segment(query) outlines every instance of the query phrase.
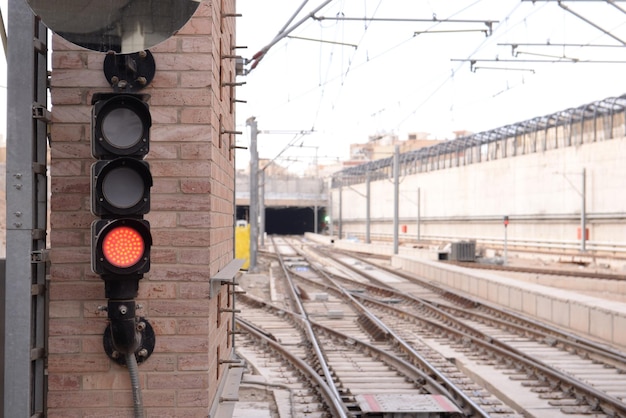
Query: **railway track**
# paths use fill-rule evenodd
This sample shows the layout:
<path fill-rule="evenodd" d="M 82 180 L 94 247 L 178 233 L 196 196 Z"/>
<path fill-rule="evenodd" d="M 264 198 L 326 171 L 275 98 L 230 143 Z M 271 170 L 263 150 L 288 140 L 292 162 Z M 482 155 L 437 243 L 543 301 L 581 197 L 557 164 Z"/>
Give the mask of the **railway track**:
<path fill-rule="evenodd" d="M 382 269 L 359 258 L 324 253 L 325 260 L 338 259 L 342 266 L 357 266 L 356 271 L 363 277 L 379 284 L 370 289 L 373 296 L 369 302 L 388 312 L 398 309 L 393 315 L 406 317 L 411 314 L 413 323 L 424 323 L 426 318 L 433 318 L 442 325 L 428 323 L 428 329 L 439 329 L 438 333 L 450 334 L 458 331 L 456 339 L 475 352 L 491 352 L 490 357 L 498 362 L 498 366 L 522 371 L 515 378 L 523 381 L 536 392 L 541 392 L 541 397 L 549 400 L 549 404 L 558 407 L 561 412 L 570 414 L 603 412 L 610 416 L 622 416 L 626 414 L 624 400 L 626 356 L 622 353 L 591 341 L 540 323 L 517 314 L 472 300 L 409 275 L 389 269 Z M 381 296 L 388 301 L 394 300 L 393 308 L 387 303 L 377 303 Z M 385 283 L 377 278 L 381 271 L 388 273 Z M 412 289 L 416 284 L 420 286 L 419 290 Z"/>
<path fill-rule="evenodd" d="M 257 333 L 264 333 L 294 350 L 294 355 L 313 367 L 329 387 L 333 386 L 346 416 L 363 416 L 368 397 L 386 395 L 391 399 L 420 395 L 425 399 L 446 399 L 460 412 L 446 412 L 459 415 L 508 417 L 517 416 L 626 416 L 624 400 L 626 393 L 626 363 L 624 354 L 594 343 L 478 302 L 425 282 L 383 268 L 351 254 L 328 253 L 297 241 L 275 240 L 275 254 L 282 267 L 274 272 L 272 303 L 242 295 L 240 320 L 258 328 Z M 323 395 L 318 394 L 321 404 L 311 410 L 332 416 Z M 253 344 L 245 333 L 237 343 L 238 352 Z M 299 389 L 308 393 L 321 384 L 308 380 L 308 386 Z M 305 317 L 312 334 L 301 331 Z M 318 350 L 302 350 L 311 345 L 313 338 Z M 291 318 L 288 323 L 277 322 L 276 318 Z M 321 371 L 321 362 L 326 363 L 327 372 Z M 298 324 L 298 332 L 287 323 Z M 277 280 L 282 273 L 289 279 Z M 242 356 L 251 362 L 254 356 Z"/>
<path fill-rule="evenodd" d="M 418 402 L 436 402 L 440 405 L 447 405 L 441 411 L 449 413 L 458 412 L 457 408 L 443 396 L 429 397 L 423 396 L 428 393 L 445 391 L 438 383 L 406 361 L 393 354 L 393 347 L 384 343 L 371 343 L 366 335 L 354 325 L 340 326 L 340 330 L 313 321 L 316 337 L 324 348 L 324 360 L 332 372 L 332 384 L 339 390 L 341 402 L 345 407 L 345 415 L 338 411 L 326 411 L 329 416 L 358 416 L 361 411 L 360 403 L 366 402 L 369 397 L 380 394 L 399 396 Z M 302 333 L 287 326 L 291 321 L 297 321 L 295 314 L 286 312 L 261 300 L 246 296 L 241 301 L 248 312 L 254 317 L 255 325 L 251 325 L 247 319 L 238 318 L 238 325 L 248 332 L 256 328 L 256 333 L 264 333 L 272 350 L 285 351 L 290 353 L 281 355 L 302 369 L 298 374 L 302 376 L 315 375 L 319 369 L 319 364 L 311 359 L 310 345 Z M 325 403 L 315 403 L 309 398 L 302 398 L 296 405 L 295 410 L 307 416 L 325 411 Z M 318 392 L 325 384 L 308 377 L 302 381 L 308 381 L 308 392 Z M 273 328 L 279 321 L 284 323 L 285 327 L 280 327 L 278 334 L 267 332 L 265 328 Z M 286 368 L 283 364 L 275 364 L 278 375 L 283 376 Z M 251 362 L 251 356 L 244 354 L 246 361 Z M 250 349 L 250 344 L 246 343 L 243 351 Z M 254 350 L 258 352 L 258 344 L 253 344 Z M 354 338 L 355 334 L 361 334 L 361 339 Z M 301 363 L 314 365 L 303 367 Z M 301 393 L 305 388 L 299 387 Z"/>
<path fill-rule="evenodd" d="M 542 268 L 538 267 L 526 267 L 510 265 L 505 265 L 489 264 L 473 262 L 449 261 L 444 261 L 444 263 L 456 265 L 466 268 L 497 271 L 533 274 L 575 277 L 600 279 L 621 281 L 626 280 L 626 275 L 614 273 L 605 273 L 597 272 L 577 271 L 570 269 Z"/>
<path fill-rule="evenodd" d="M 279 307 L 244 295 L 238 297 L 238 303 L 244 305 L 239 316 L 244 321 L 253 321 L 260 328 L 266 330 L 273 340 L 282 341 L 286 335 L 291 342 L 296 337 L 297 347 L 309 346 L 312 341 L 309 335 L 301 330 L 296 332 L 291 324 L 304 322 L 305 315 L 315 332 L 315 338 L 324 349 L 322 357 L 333 374 L 329 383 L 336 387 L 343 403 L 351 416 L 361 416 L 363 409 L 375 403 L 403 402 L 397 411 L 411 412 L 406 405 L 410 405 L 414 413 L 423 412 L 443 413 L 447 416 L 491 416 L 468 397 L 437 369 L 443 369 L 441 362 L 448 363 L 448 369 L 456 369 L 446 359 L 438 358 L 439 364 L 431 365 L 424 359 L 432 354 L 432 350 L 420 360 L 421 365 L 428 364 L 427 372 L 407 360 L 407 354 L 393 346 L 399 344 L 398 340 L 377 338 L 380 334 L 368 332 L 368 322 L 362 313 L 355 310 L 327 310 L 331 305 L 344 306 L 344 301 L 324 293 L 309 292 L 299 285 L 296 289 L 286 280 L 277 282 Z M 285 271 L 306 269 L 306 265 L 289 251 L 279 249 L 283 254 Z M 482 400 L 490 395 L 468 380 L 461 382 L 471 389 L 475 398 Z M 310 351 L 306 353 L 301 352 L 295 355 L 320 369 L 320 359 Z M 262 305 L 265 312 L 273 312 L 269 319 L 257 309 Z M 288 322 L 276 327 L 276 317 Z M 515 416 L 508 408 L 502 417 Z M 273 328 L 279 330 L 280 336 L 270 333 Z M 463 375 L 455 370 L 456 376 Z M 241 347 L 242 342 L 238 342 L 236 346 Z M 318 280 L 325 280 L 320 276 Z"/>

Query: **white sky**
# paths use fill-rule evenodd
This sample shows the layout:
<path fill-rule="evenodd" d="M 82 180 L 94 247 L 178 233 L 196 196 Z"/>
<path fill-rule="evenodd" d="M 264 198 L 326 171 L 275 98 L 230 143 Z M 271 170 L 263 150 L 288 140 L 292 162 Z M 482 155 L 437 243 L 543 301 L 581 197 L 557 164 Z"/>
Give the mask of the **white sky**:
<path fill-rule="evenodd" d="M 554 1 L 488 0 L 334 0 L 315 16 L 431 19 L 494 20 L 493 33 L 488 37 L 479 32 L 464 32 L 414 35 L 415 31 L 440 30 L 487 29 L 483 23 L 462 23 L 307 20 L 290 36 L 351 44 L 355 47 L 290 38 L 277 42 L 250 75 L 237 79 L 247 84 L 237 88 L 237 98 L 248 102 L 237 106 L 238 129 L 246 133 L 239 138 L 240 145 L 249 145 L 249 132 L 244 123 L 249 116 L 256 116 L 259 130 L 273 132 L 315 130 L 296 142 L 303 148 L 288 147 L 283 156 L 308 156 L 310 162 L 317 146 L 319 156 L 348 157 L 350 143 L 366 142 L 369 135 L 392 131 L 404 140 L 410 132 L 428 132 L 439 138 L 452 138 L 455 130 L 483 131 L 625 93 L 626 46 L 563 9 Z M 248 46 L 237 53 L 249 59 L 273 39 L 301 4 L 302 0 L 238 0 L 237 46 Z M 562 1 L 564 5 L 626 42 L 626 13 L 602 0 L 589 1 Z M 273 158 L 295 138 L 295 134 L 259 134 L 259 153 L 261 158 Z M 475 67 L 497 67 L 501 70 L 484 69 L 470 70 L 470 63 L 453 61 L 457 59 L 555 59 L 560 57 L 563 63 L 477 62 Z M 620 47 L 557 47 L 517 46 L 518 56 L 513 56 L 511 46 L 497 46 L 503 43 L 602 44 Z M 310 0 L 293 23 L 298 21 L 322 4 L 322 0 Z M 624 61 L 618 64 L 573 63 L 571 59 L 586 60 Z M 249 151 L 237 151 L 238 167 L 248 164 Z M 626 1 L 617 4 L 626 9 Z"/>
<path fill-rule="evenodd" d="M 6 57 L 2 42 L 0 42 L 0 145 L 5 147 L 6 137 L 6 127 L 7 105 L 6 100 L 7 88 L 7 70 L 6 63 L 7 65 Z M 0 0 L 0 8 L 3 17 L 5 28 L 8 24 L 7 19 L 8 14 L 7 5 L 7 0 Z"/>
<path fill-rule="evenodd" d="M 307 20 L 289 35 L 348 44 L 343 45 L 291 38 L 278 42 L 249 75 L 237 79 L 247 84 L 237 88 L 237 98 L 248 102 L 237 106 L 237 129 L 245 133 L 239 137 L 239 145 L 249 146 L 249 134 L 244 120 L 254 115 L 262 134 L 258 136 L 260 158 L 273 158 L 286 148 L 282 157 L 312 162 L 316 147 L 320 162 L 330 158 L 347 158 L 350 143 L 366 142 L 369 135 L 391 131 L 404 140 L 410 132 L 428 132 L 438 138 L 452 138 L 455 130 L 482 131 L 625 93 L 626 46 L 558 6 L 556 1 L 488 0 L 334 0 L 315 15 L 324 17 L 416 19 L 494 20 L 493 33 L 488 37 L 478 32 L 464 32 L 414 35 L 415 31 L 440 30 L 487 29 L 483 23 L 461 23 Z M 237 37 L 238 53 L 247 59 L 270 42 L 304 0 L 237 0 Z M 626 42 L 626 13 L 602 0 L 572 1 L 561 3 Z M 481 69 L 471 72 L 469 62 L 458 62 L 453 59 L 552 59 L 544 55 L 562 57 L 563 63 L 477 62 L 475 67 L 498 67 L 502 70 Z M 3 50 L 0 59 L 0 134 L 6 135 L 6 63 Z M 511 46 L 498 46 L 503 43 L 548 43 L 606 44 L 620 47 L 548 47 L 518 46 L 519 55 L 514 58 Z M 293 22 L 299 21 L 321 4 L 323 0 L 310 0 Z M 248 164 L 249 151 L 241 150 L 236 152 L 238 168 Z M 610 64 L 572 62 L 568 58 L 625 62 Z M 0 0 L 0 5 L 7 25 L 7 0 Z M 314 130 L 300 138 L 294 132 Z M 616 4 L 626 9 L 626 1 L 617 0 Z M 303 147 L 286 147 L 292 141 Z"/>

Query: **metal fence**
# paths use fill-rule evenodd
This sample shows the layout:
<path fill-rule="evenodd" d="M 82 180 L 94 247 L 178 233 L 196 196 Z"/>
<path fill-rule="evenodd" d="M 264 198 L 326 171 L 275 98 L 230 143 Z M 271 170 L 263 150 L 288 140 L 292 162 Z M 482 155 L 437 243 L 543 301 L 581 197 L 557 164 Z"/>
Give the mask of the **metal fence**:
<path fill-rule="evenodd" d="M 524 121 L 491 130 L 470 135 L 400 154 L 400 176 L 472 164 L 487 161 L 572 146 L 621 137 L 626 134 L 625 127 L 626 95 L 621 95 Z M 333 175 L 331 184 L 332 188 L 363 183 L 368 179 L 373 181 L 392 177 L 393 156 L 341 170 Z"/>

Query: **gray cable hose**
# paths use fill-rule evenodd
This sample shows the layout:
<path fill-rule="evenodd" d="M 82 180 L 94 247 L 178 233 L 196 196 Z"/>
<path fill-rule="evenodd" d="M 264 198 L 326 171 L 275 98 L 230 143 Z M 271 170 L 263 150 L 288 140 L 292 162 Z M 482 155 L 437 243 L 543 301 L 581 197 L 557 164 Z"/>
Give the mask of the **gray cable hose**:
<path fill-rule="evenodd" d="M 134 418 L 144 418 L 143 406 L 141 393 L 141 389 L 139 381 L 138 371 L 138 367 L 136 359 L 134 353 L 126 353 L 126 363 L 129 371 L 131 383 L 133 398 L 134 414 Z"/>

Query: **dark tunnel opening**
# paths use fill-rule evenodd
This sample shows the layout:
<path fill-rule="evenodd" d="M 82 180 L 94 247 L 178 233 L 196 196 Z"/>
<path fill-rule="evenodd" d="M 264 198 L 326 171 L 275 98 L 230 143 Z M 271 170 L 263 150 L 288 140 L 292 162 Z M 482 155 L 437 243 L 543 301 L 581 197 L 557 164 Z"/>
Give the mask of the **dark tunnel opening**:
<path fill-rule="evenodd" d="M 313 207 L 266 207 L 265 212 L 265 232 L 270 235 L 302 235 L 306 232 L 315 232 L 315 219 Z M 249 206 L 237 206 L 237 220 L 243 219 L 248 221 L 249 215 Z M 323 231 L 325 208 L 318 206 L 318 226 L 317 230 L 320 234 Z"/>

